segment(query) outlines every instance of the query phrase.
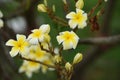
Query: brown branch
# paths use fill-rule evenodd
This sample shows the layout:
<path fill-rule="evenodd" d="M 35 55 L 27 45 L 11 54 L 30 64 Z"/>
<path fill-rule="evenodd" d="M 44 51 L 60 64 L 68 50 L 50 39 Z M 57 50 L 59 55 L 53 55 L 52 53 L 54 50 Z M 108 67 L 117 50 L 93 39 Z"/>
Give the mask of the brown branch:
<path fill-rule="evenodd" d="M 93 44 L 97 45 L 108 44 L 112 44 L 120 42 L 120 35 L 114 35 L 116 36 L 103 37 L 92 38 L 82 39 L 79 40 L 79 44 Z"/>
<path fill-rule="evenodd" d="M 40 61 L 30 59 L 23 57 L 20 56 L 21 59 L 34 62 L 47 66 L 50 68 L 55 68 L 57 67 L 47 64 L 46 64 Z"/>

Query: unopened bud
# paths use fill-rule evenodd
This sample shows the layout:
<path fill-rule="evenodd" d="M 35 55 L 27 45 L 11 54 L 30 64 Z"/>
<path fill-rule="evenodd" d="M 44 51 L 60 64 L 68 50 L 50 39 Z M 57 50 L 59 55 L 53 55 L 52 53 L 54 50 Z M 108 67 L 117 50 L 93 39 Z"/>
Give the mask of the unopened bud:
<path fill-rule="evenodd" d="M 44 4 L 40 4 L 36 7 L 38 7 L 38 11 L 45 12 L 47 12 L 47 9 L 45 5 Z"/>
<path fill-rule="evenodd" d="M 4 17 L 3 16 L 3 14 L 0 9 L 0 18 Z"/>
<path fill-rule="evenodd" d="M 77 1 L 75 6 L 77 7 L 75 8 L 82 9 L 84 5 L 84 1 L 83 0 L 79 0 Z"/>
<path fill-rule="evenodd" d="M 52 6 L 53 12 L 57 11 L 55 9 L 55 5 Z"/>
<path fill-rule="evenodd" d="M 4 24 L 3 20 L 0 19 L 0 28 L 2 28 Z"/>
<path fill-rule="evenodd" d="M 82 59 L 83 57 L 81 53 L 77 53 L 75 57 L 74 56 L 73 64 L 75 64 L 79 63 Z"/>
<path fill-rule="evenodd" d="M 66 70 L 70 72 L 72 68 L 72 66 L 68 61 L 65 65 Z"/>
<path fill-rule="evenodd" d="M 44 3 L 46 7 L 47 5 L 47 0 L 44 0 Z"/>
<path fill-rule="evenodd" d="M 62 1 L 64 2 L 62 3 L 67 4 L 67 1 L 65 0 Z"/>
<path fill-rule="evenodd" d="M 106 2 L 109 0 L 104 0 Z"/>
<path fill-rule="evenodd" d="M 55 62 L 57 63 L 61 62 L 62 59 L 63 58 L 58 55 L 55 55 L 54 58 Z"/>

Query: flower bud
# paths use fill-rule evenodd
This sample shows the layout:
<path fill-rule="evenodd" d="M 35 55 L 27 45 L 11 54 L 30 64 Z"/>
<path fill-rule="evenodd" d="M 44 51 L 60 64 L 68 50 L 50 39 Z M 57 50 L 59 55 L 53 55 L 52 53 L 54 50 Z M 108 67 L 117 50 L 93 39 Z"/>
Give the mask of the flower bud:
<path fill-rule="evenodd" d="M 3 14 L 0 9 L 0 18 L 4 17 L 3 16 Z"/>
<path fill-rule="evenodd" d="M 38 11 L 45 12 L 47 12 L 47 9 L 45 5 L 44 4 L 40 4 L 36 7 L 38 7 Z"/>
<path fill-rule="evenodd" d="M 0 28 L 2 28 L 4 24 L 3 20 L 0 19 Z"/>
<path fill-rule="evenodd" d="M 72 67 L 72 66 L 68 61 L 65 65 L 65 67 L 67 71 L 71 71 Z"/>
<path fill-rule="evenodd" d="M 58 55 L 55 55 L 54 58 L 55 62 L 57 63 L 61 62 L 62 59 L 63 58 Z"/>
<path fill-rule="evenodd" d="M 55 6 L 54 4 L 52 7 L 53 12 L 55 12 L 56 11 Z"/>
<path fill-rule="evenodd" d="M 84 1 L 83 0 L 79 0 L 77 1 L 75 6 L 77 7 L 75 8 L 82 9 L 84 5 Z"/>
<path fill-rule="evenodd" d="M 82 59 L 83 57 L 81 53 L 77 53 L 75 57 L 74 56 L 73 64 L 75 64 L 79 63 Z"/>
<path fill-rule="evenodd" d="M 64 2 L 62 3 L 67 4 L 67 1 L 65 0 L 62 1 Z"/>

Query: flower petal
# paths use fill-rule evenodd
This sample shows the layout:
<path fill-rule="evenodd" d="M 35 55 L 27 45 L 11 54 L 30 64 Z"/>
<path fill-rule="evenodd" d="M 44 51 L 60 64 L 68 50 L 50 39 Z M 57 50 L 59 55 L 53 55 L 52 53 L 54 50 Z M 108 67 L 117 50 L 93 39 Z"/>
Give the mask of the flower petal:
<path fill-rule="evenodd" d="M 17 43 L 15 40 L 11 39 L 5 43 L 7 44 L 5 45 L 10 46 L 15 46 Z"/>
<path fill-rule="evenodd" d="M 75 29 L 77 25 L 77 22 L 74 20 L 69 20 L 68 24 L 70 25 L 70 28 Z"/>
<path fill-rule="evenodd" d="M 44 25 L 41 25 L 39 29 L 44 33 L 49 33 L 50 31 L 50 25 L 46 24 L 42 24 Z"/>
<path fill-rule="evenodd" d="M 24 35 L 17 34 L 17 36 L 16 34 L 17 40 L 21 41 L 25 41 L 26 40 L 26 36 Z"/>
<path fill-rule="evenodd" d="M 69 19 L 74 18 L 75 14 L 75 12 L 70 12 L 70 13 L 66 15 L 66 19 L 67 18 Z"/>
<path fill-rule="evenodd" d="M 13 47 L 11 51 L 10 52 L 11 57 L 15 57 L 18 53 L 19 52 L 19 48 Z"/>
<path fill-rule="evenodd" d="M 63 44 L 63 49 L 66 50 L 73 48 L 73 43 L 71 42 L 64 41 Z"/>

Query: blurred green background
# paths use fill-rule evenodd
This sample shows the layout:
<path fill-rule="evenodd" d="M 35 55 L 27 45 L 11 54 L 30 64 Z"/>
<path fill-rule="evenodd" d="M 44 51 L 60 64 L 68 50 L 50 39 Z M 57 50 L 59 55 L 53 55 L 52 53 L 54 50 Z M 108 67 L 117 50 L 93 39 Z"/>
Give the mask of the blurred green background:
<path fill-rule="evenodd" d="M 15 38 L 15 33 L 16 34 L 19 33 L 28 35 L 29 34 L 31 29 L 37 28 L 42 24 L 46 23 L 51 25 L 51 30 L 50 34 L 52 38 L 51 39 L 52 43 L 54 47 L 58 46 L 58 44 L 56 40 L 56 37 L 61 31 L 72 30 L 68 28 L 53 22 L 46 13 L 38 12 L 37 10 L 37 6 L 39 3 L 43 3 L 43 0 L 0 0 L 0 9 L 3 13 L 4 15 L 5 27 L 1 30 L 2 32 L 6 31 L 9 35 L 6 35 L 10 38 Z M 116 45 L 109 45 L 112 47 L 107 50 L 102 52 L 102 54 L 93 61 L 86 67 L 84 72 L 82 76 L 83 78 L 80 80 L 120 80 L 120 55 L 120 45 L 118 44 L 114 44 Z M 6 58 L 2 59 L 2 57 L 1 55 L 0 73 L 0 80 L 56 80 L 56 76 L 55 71 L 49 71 L 45 74 L 41 73 L 41 71 L 38 73 L 33 74 L 33 78 L 29 79 L 23 74 L 19 74 L 17 73 L 17 69 L 19 68 L 22 63 L 22 62 L 23 61 L 18 58 L 17 57 L 12 59 L 13 63 L 14 64 L 16 68 L 15 72 L 14 73 L 14 68 L 8 66 L 7 62 L 4 62 Z M 120 0 L 115 0 L 115 2 L 113 7 L 110 13 L 111 14 L 109 22 L 107 27 L 108 27 L 109 34 L 107 35 L 115 35 L 120 34 L 120 8 L 119 3 L 120 5 Z M 89 45 L 79 44 L 76 50 L 63 51 L 63 55 L 66 60 L 72 62 L 74 55 L 78 52 L 80 52 L 86 55 L 89 49 L 87 48 L 91 48 L 94 45 Z M 63 9 L 63 4 L 62 0 L 48 0 L 48 4 L 51 9 L 53 4 L 54 4 L 56 9 L 55 14 L 56 15 L 64 19 L 66 14 Z M 79 30 L 76 32 L 80 38 L 96 37 L 99 36 L 99 31 L 92 32 L 90 29 L 90 28 L 89 24 L 87 27 L 81 30 Z M 94 5 L 95 6 L 98 0 L 84 0 L 85 5 L 84 6 L 83 10 L 88 13 L 91 9 Z M 69 7 L 70 11 L 75 11 L 75 4 L 74 0 L 67 0 L 69 3 Z M 107 3 L 103 3 L 96 11 L 95 13 L 101 8 L 105 6 L 105 10 L 107 10 L 106 7 L 107 9 L 108 1 Z M 99 20 L 99 23 L 101 27 L 102 26 L 104 19 L 103 15 L 101 16 Z M 1 34 L 0 37 L 4 44 L 8 39 L 8 38 L 2 38 L 2 33 L 0 33 Z M 14 34 L 14 35 L 10 34 L 9 30 L 13 30 Z M 3 53 L 1 49 L 0 54 L 2 55 Z M 0 45 L 0 46 L 4 46 L 5 45 Z M 5 65 L 2 65 L 4 63 Z M 101 29 L 102 27 L 99 28 Z M 7 52 L 8 54 L 8 49 Z M 4 70 L 3 67 L 3 66 L 4 66 Z M 13 68 L 13 72 L 12 70 Z"/>

